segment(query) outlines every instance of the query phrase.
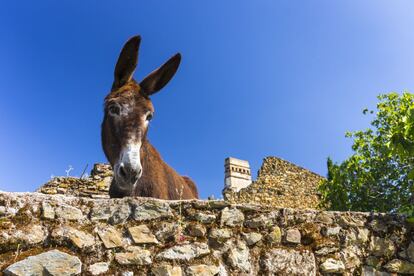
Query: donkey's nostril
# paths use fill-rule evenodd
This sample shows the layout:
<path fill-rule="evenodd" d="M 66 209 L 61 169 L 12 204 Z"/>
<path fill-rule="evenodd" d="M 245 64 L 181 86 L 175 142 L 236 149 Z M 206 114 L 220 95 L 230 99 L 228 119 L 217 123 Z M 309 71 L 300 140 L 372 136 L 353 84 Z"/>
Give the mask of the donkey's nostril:
<path fill-rule="evenodd" d="M 120 176 L 124 177 L 122 178 L 127 178 L 127 174 L 125 169 L 124 166 L 120 166 L 119 171 Z"/>

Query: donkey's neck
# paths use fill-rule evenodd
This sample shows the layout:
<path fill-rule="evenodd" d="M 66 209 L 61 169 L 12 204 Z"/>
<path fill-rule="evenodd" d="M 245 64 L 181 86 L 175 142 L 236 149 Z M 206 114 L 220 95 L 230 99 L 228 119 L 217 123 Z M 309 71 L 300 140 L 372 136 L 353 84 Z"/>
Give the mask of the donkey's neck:
<path fill-rule="evenodd" d="M 141 164 L 143 169 L 143 173 L 136 186 L 133 192 L 134 196 L 163 198 L 166 199 L 170 197 L 172 187 L 169 179 L 169 174 L 167 173 L 168 165 L 162 160 L 161 156 L 155 148 L 151 144 L 146 138 L 142 143 L 141 150 Z"/>

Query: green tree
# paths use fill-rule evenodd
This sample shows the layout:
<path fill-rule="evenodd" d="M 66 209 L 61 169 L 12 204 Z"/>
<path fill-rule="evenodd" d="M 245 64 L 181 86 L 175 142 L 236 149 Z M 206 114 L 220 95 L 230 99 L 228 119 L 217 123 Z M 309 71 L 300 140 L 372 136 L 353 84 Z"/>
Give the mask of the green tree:
<path fill-rule="evenodd" d="M 372 114 L 374 117 L 371 123 L 371 128 L 362 131 L 348 132 L 346 136 L 353 139 L 352 149 L 354 153 L 347 159 L 340 164 L 334 163 L 329 157 L 327 162 L 328 172 L 327 179 L 322 182 L 319 187 L 322 197 L 321 206 L 332 210 L 340 210 L 390 212 L 397 212 L 413 214 L 414 208 L 414 100 L 414 94 L 406 93 L 400 95 L 396 93 L 391 93 L 378 96 L 379 101 L 376 112 L 365 109 L 363 114 Z"/>

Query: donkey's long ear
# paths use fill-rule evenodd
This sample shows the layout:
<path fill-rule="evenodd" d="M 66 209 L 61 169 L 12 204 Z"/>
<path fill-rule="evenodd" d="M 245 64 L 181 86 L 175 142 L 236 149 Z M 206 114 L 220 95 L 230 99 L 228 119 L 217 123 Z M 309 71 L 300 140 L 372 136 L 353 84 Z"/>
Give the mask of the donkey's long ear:
<path fill-rule="evenodd" d="M 120 54 L 117 62 L 115 67 L 114 76 L 114 81 L 112 87 L 112 91 L 122 86 L 126 83 L 131 79 L 137 65 L 138 59 L 138 50 L 140 45 L 141 37 L 139 36 L 134 36 L 127 41 L 124 46 Z"/>
<path fill-rule="evenodd" d="M 146 77 L 144 79 L 140 84 L 142 91 L 148 96 L 153 94 L 157 92 L 163 88 L 172 78 L 176 72 L 179 66 L 181 59 L 180 53 L 177 53 L 172 57 L 165 63 L 163 65 L 152 72 Z"/>

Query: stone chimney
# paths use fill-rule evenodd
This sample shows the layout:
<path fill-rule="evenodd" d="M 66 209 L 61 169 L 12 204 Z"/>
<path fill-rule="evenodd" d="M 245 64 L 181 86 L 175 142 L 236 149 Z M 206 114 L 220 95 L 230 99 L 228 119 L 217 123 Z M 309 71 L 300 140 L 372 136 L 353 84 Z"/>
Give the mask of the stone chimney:
<path fill-rule="evenodd" d="M 231 157 L 225 158 L 225 190 L 229 189 L 237 193 L 239 190 L 248 186 L 252 183 L 251 176 L 250 166 L 248 161 L 238 159 Z"/>

